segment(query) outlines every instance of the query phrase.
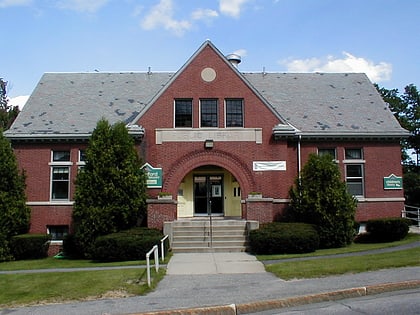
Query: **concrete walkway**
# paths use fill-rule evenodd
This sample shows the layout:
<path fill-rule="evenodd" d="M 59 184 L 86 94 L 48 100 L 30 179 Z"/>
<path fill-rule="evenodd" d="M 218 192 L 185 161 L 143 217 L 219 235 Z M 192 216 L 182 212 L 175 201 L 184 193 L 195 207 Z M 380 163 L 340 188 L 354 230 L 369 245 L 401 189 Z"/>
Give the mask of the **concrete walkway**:
<path fill-rule="evenodd" d="M 242 252 L 235 253 L 177 253 L 172 256 L 167 266 L 167 275 L 194 275 L 217 274 L 236 274 L 257 273 L 261 273 L 265 272 L 263 264 L 257 260 L 255 256 Z"/>

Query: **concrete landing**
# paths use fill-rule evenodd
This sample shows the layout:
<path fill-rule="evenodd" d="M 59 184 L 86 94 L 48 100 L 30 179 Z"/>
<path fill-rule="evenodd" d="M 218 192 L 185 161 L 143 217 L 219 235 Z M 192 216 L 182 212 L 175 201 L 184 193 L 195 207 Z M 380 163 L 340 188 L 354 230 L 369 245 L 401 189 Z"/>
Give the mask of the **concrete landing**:
<path fill-rule="evenodd" d="M 223 253 L 216 252 L 218 253 L 174 253 L 167 266 L 167 275 L 194 275 L 215 274 L 219 274 L 264 273 L 265 271 L 263 264 L 257 260 L 255 256 L 243 252 Z"/>

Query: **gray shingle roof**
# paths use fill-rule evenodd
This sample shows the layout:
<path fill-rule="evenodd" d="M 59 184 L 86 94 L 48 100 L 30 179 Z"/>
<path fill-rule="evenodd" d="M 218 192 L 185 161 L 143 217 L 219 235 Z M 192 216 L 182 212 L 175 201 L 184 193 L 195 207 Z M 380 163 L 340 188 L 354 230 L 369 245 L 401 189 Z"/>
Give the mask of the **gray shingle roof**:
<path fill-rule="evenodd" d="M 306 135 L 363 135 L 367 136 L 406 135 L 407 133 L 399 124 L 383 100 L 365 74 L 354 73 L 245 73 L 244 76 L 268 102 L 283 119 Z"/>
<path fill-rule="evenodd" d="M 129 123 L 140 113 L 161 88 L 165 86 L 173 75 L 173 73 L 133 73 L 47 73 L 43 75 L 40 81 L 21 112 L 12 126 L 7 132 L 8 136 L 57 137 L 61 135 L 72 136 L 85 136 L 91 133 L 100 119 L 105 118 L 112 124 L 118 121 Z"/>
<path fill-rule="evenodd" d="M 126 123 L 135 123 L 134 119 L 139 117 L 143 111 L 160 91 L 170 82 L 175 73 L 136 73 L 48 73 L 44 74 L 25 106 L 10 129 L 5 134 L 10 138 L 83 138 L 88 136 L 94 129 L 98 120 L 103 117 L 111 123 L 122 121 Z M 286 122 L 297 128 L 303 135 L 330 135 L 403 136 L 408 134 L 400 126 L 372 84 L 364 74 L 315 74 L 271 73 L 243 73 L 244 77 L 254 89 L 272 108 L 279 118 L 279 122 Z"/>

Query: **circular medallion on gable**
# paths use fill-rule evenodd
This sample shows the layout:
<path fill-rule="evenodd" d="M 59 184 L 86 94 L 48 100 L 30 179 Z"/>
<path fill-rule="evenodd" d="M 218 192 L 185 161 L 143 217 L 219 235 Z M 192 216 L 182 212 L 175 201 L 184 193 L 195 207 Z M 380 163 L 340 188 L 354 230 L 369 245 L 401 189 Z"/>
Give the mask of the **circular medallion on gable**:
<path fill-rule="evenodd" d="M 204 68 L 201 72 L 201 77 L 204 81 L 209 82 L 211 82 L 215 80 L 216 76 L 216 72 L 213 68 L 207 67 L 208 68 Z"/>

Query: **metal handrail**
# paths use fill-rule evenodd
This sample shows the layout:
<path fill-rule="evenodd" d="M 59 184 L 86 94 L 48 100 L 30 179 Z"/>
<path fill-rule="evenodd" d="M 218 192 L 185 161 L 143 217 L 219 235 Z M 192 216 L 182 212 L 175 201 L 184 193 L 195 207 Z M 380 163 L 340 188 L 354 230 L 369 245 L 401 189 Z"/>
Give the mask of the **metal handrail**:
<path fill-rule="evenodd" d="M 163 262 L 165 258 L 164 249 L 164 242 L 169 236 L 170 235 L 165 235 L 165 237 L 160 240 L 161 244 L 161 254 L 162 262 Z"/>
<path fill-rule="evenodd" d="M 152 252 L 154 253 L 155 269 L 157 273 L 159 269 L 159 259 L 158 246 L 156 245 L 154 245 L 152 249 L 147 253 L 146 254 L 147 272 L 147 280 L 149 288 L 151 285 L 150 266 L 150 256 Z"/>
<path fill-rule="evenodd" d="M 419 207 L 404 205 L 404 210 L 402 210 L 402 217 L 410 219 L 410 220 L 417 221 L 417 225 L 420 229 L 420 207 Z M 412 215 L 414 215 L 414 217 L 408 217 L 407 216 L 407 214 Z M 407 210 L 408 208 L 414 210 Z M 416 218 L 415 218 L 416 215 L 418 217 Z"/>

